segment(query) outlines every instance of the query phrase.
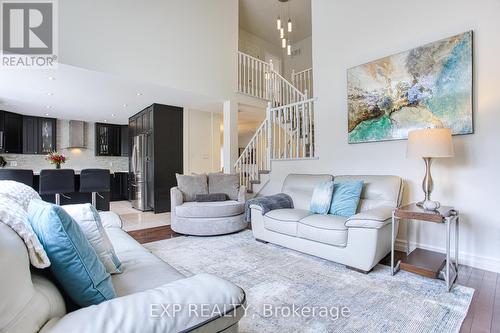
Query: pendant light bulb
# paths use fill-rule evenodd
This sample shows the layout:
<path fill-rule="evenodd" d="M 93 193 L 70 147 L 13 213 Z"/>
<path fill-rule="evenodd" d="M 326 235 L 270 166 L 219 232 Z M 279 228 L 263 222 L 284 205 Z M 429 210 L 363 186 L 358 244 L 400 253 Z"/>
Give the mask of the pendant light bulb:
<path fill-rule="evenodd" d="M 291 56 L 289 55 L 291 55 L 291 47 L 290 43 L 288 43 L 287 48 L 287 55 Z"/>
<path fill-rule="evenodd" d="M 292 22 L 290 18 L 288 21 L 288 32 L 292 32 Z"/>
<path fill-rule="evenodd" d="M 281 28 L 280 31 L 280 38 L 284 38 L 284 28 Z"/>
<path fill-rule="evenodd" d="M 286 44 L 287 46 L 286 42 L 287 42 L 286 38 L 283 38 L 282 41 L 282 48 L 286 48 Z"/>
<path fill-rule="evenodd" d="M 280 30 L 282 28 L 281 25 L 281 20 L 279 15 L 276 22 L 277 24 L 277 30 Z"/>

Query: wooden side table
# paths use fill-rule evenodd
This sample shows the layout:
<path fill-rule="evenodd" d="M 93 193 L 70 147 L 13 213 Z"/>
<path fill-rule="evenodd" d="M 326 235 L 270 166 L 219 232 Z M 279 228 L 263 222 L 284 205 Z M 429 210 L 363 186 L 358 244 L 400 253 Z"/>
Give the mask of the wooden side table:
<path fill-rule="evenodd" d="M 401 269 L 429 277 L 434 278 L 439 278 L 445 280 L 448 292 L 456 280 L 458 273 L 458 254 L 459 232 L 459 212 L 448 206 L 444 206 L 435 211 L 427 211 L 413 203 L 396 209 L 392 214 L 392 231 L 391 254 L 391 274 L 393 275 Z M 440 223 L 445 224 L 446 234 L 446 254 L 439 253 L 418 248 L 410 252 L 409 236 L 410 224 L 411 219 L 426 222 Z M 406 219 L 408 223 L 407 228 L 407 239 L 406 258 L 394 264 L 395 230 L 396 221 Z M 450 244 L 451 242 L 451 224 L 455 222 L 455 257 L 453 261 L 451 258 Z"/>

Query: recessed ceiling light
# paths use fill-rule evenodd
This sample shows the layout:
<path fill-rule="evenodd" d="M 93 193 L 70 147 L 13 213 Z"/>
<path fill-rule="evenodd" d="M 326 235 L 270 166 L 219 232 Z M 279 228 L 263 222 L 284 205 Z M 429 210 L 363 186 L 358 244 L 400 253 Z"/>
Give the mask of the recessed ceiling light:
<path fill-rule="evenodd" d="M 144 93 L 140 93 L 140 92 L 135 95 L 140 96 L 144 95 L 142 94 Z"/>
<path fill-rule="evenodd" d="M 49 105 L 46 106 L 47 109 L 51 109 L 52 107 Z"/>
<path fill-rule="evenodd" d="M 127 104 L 123 104 L 123 107 L 127 107 L 129 105 Z"/>
<path fill-rule="evenodd" d="M 105 118 L 104 122 L 106 123 L 107 121 Z"/>
<path fill-rule="evenodd" d="M 49 116 L 49 113 L 45 113 L 46 116 Z"/>
<path fill-rule="evenodd" d="M 49 76 L 48 79 L 51 80 L 55 80 L 55 77 L 53 76 Z"/>
<path fill-rule="evenodd" d="M 115 114 L 111 114 L 112 117 L 115 117 Z"/>
<path fill-rule="evenodd" d="M 55 94 L 51 92 L 50 92 L 46 94 L 49 96 L 53 96 Z"/>

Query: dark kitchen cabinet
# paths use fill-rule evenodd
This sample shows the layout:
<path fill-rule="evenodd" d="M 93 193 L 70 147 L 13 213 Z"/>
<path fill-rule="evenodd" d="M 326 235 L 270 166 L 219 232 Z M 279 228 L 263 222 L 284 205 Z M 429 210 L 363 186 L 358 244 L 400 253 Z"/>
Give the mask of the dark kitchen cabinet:
<path fill-rule="evenodd" d="M 147 193 L 145 206 L 157 213 L 167 212 L 171 210 L 170 203 L 170 189 L 177 185 L 175 173 L 183 173 L 183 109 L 179 107 L 157 104 L 153 104 L 135 115 L 129 118 L 129 124 L 131 139 L 128 141 L 133 145 L 133 137 L 144 134 L 146 145 L 142 147 L 145 151 L 137 150 L 137 154 L 144 158 L 146 162 L 145 177 L 146 186 L 143 190 Z M 128 158 L 131 163 L 130 185 L 131 193 L 128 195 L 130 200 L 137 199 L 134 191 L 137 187 L 136 179 L 145 175 L 133 175 L 132 158 Z"/>
<path fill-rule="evenodd" d="M 21 115 L 9 112 L 4 111 L 0 111 L 0 153 L 22 153 L 22 144 L 23 140 L 22 135 L 23 120 Z"/>
<path fill-rule="evenodd" d="M 56 119 L 52 118 L 47 118 L 27 116 L 23 116 L 23 130 L 22 128 L 23 136 L 23 147 L 22 152 L 25 154 L 47 154 L 56 150 Z"/>
<path fill-rule="evenodd" d="M 121 156 L 121 126 L 113 124 L 95 123 L 95 156 Z"/>
<path fill-rule="evenodd" d="M 121 156 L 128 156 L 129 154 L 129 129 L 128 125 L 123 125 L 119 127 L 121 128 L 121 136 L 120 140 L 121 146 Z"/>

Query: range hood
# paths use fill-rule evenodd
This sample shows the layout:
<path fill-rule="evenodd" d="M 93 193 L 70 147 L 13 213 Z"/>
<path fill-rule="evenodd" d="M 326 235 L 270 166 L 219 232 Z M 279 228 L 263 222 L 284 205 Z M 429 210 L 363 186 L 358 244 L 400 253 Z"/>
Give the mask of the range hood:
<path fill-rule="evenodd" d="M 67 149 L 68 148 L 86 148 L 85 139 L 85 130 L 86 124 L 82 121 L 71 120 L 69 121 L 68 132 L 68 136 L 69 140 Z"/>

